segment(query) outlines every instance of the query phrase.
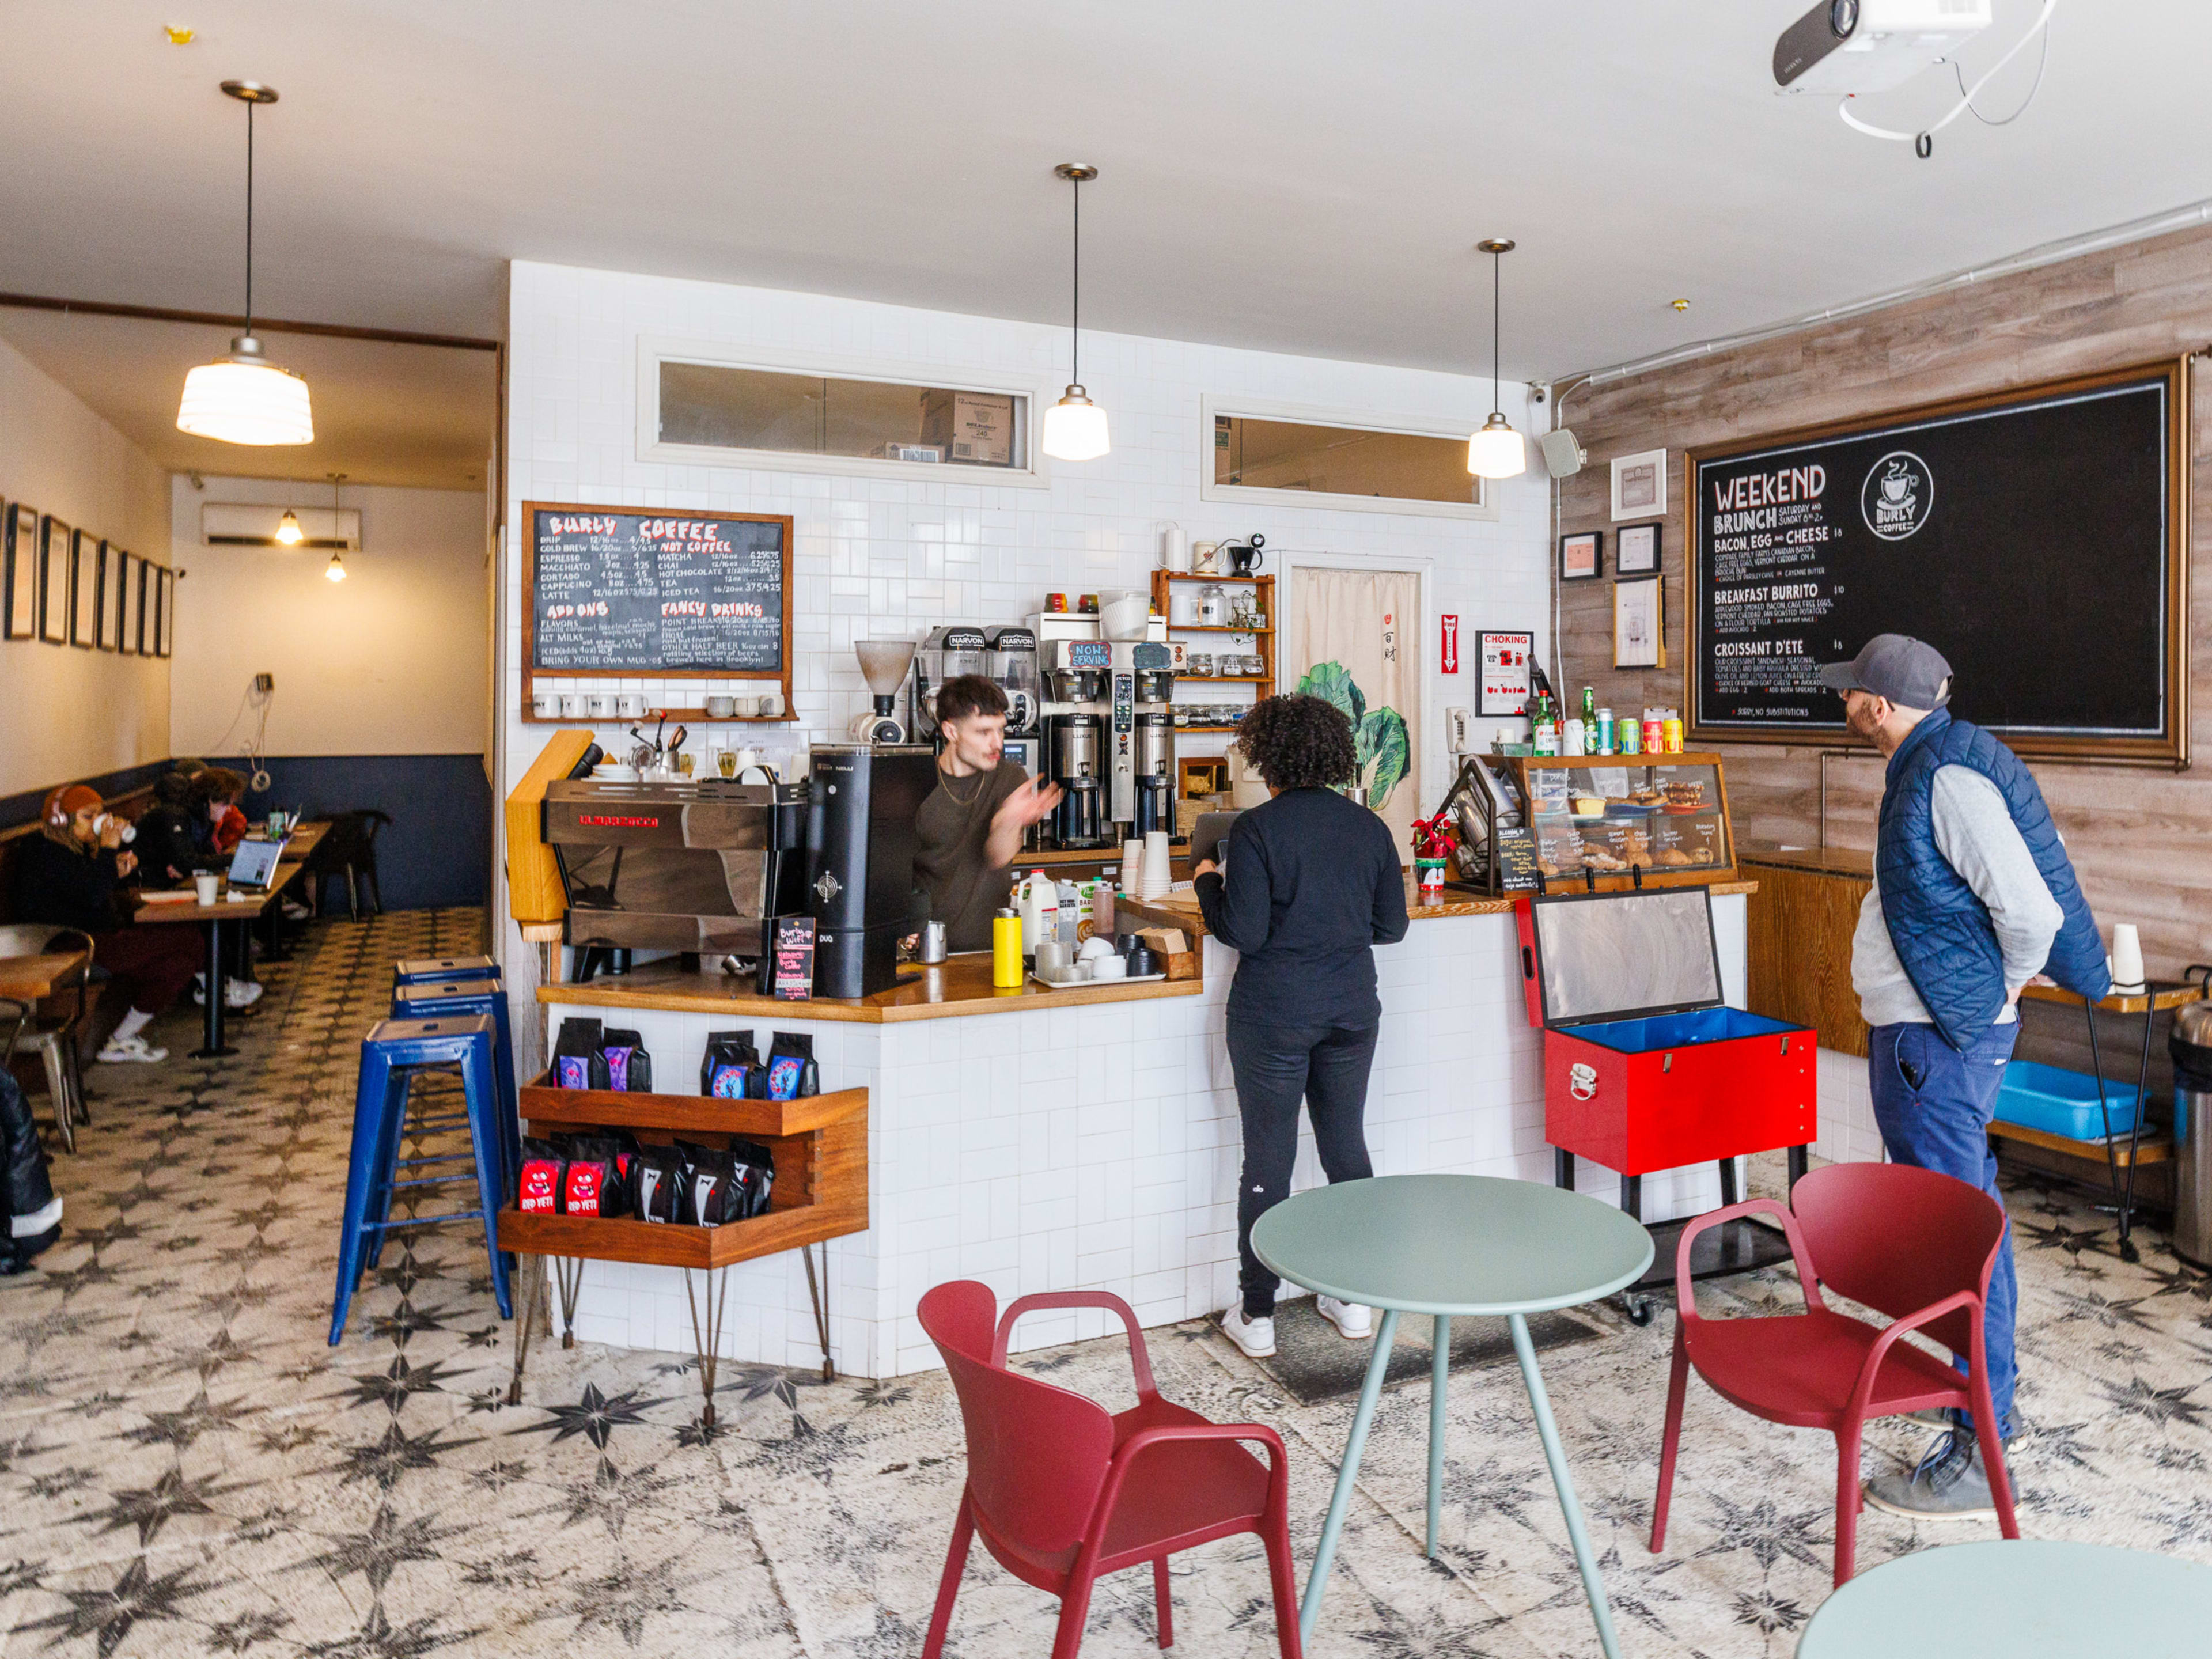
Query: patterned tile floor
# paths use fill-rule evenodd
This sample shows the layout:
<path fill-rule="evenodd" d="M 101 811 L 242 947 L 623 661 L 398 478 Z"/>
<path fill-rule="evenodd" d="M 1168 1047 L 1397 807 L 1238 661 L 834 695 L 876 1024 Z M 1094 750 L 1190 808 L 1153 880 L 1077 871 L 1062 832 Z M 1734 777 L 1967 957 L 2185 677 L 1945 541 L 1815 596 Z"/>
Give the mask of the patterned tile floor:
<path fill-rule="evenodd" d="M 40 1273 L 0 1284 L 0 1621 L 5 1656 L 397 1656 L 576 1652 L 902 1659 L 918 1652 L 963 1473 L 959 1417 L 941 1375 L 866 1385 L 726 1366 L 719 1433 L 699 1432 L 696 1376 L 681 1358 L 581 1347 L 533 1350 L 524 1406 L 504 1407 L 511 1330 L 492 1310 L 481 1250 L 459 1227 L 396 1237 L 337 1349 L 325 1346 L 356 1040 L 383 1005 L 392 959 L 476 948 L 481 919 L 455 911 L 319 925 L 297 961 L 264 969 L 269 993 L 230 1062 L 102 1071 L 82 1155 L 54 1158 L 69 1224 Z M 1766 1426 L 1693 1393 L 1668 1553 L 1644 1549 L 1669 1337 L 1667 1316 L 1639 1331 L 1601 1310 L 1607 1337 L 1547 1356 L 1547 1370 L 1630 1656 L 1786 1656 L 1828 1587 L 1832 1458 L 1826 1437 Z M 2109 1221 L 2064 1194 L 2014 1190 L 2026 1314 L 2019 1470 L 2029 1534 L 2100 1540 L 2212 1559 L 2212 1280 L 2179 1266 L 2154 1237 L 2140 1267 L 2117 1260 Z M 1510 1364 L 1454 1377 L 1444 1560 L 1419 1557 L 1426 1386 L 1414 1382 L 1386 1395 L 1314 1650 L 1393 1659 L 1590 1655 L 1596 1648 L 1517 1378 Z M 1163 1390 L 1212 1416 L 1273 1422 L 1292 1448 L 1296 1548 L 1309 1560 L 1352 1405 L 1296 1406 L 1200 1323 L 1152 1334 Z M 1274 1638 L 1257 1550 L 1231 1540 L 1176 1564 L 1178 1651 L 1265 1659 Z M 960 1659 L 1042 1655 L 1051 1642 L 1052 1606 L 977 1554 L 969 1567 L 951 1644 Z M 1131 1573 L 1101 1587 L 1085 1650 L 1095 1659 L 1152 1651 L 1148 1579 Z M 1029 1367 L 1114 1402 L 1127 1398 L 1123 1344 L 1108 1340 L 1030 1357 Z M 1913 1528 L 1872 1511 L 1862 1525 L 1861 1565 L 1994 1528 Z M 1716 1306 L 1788 1305 L 1796 1288 L 1780 1273 L 1711 1289 Z M 1915 1454 L 1923 1436 L 1908 1425 L 1879 1433 L 1868 1468 Z M 182 1012 L 158 1033 L 179 1056 L 193 1043 Z"/>

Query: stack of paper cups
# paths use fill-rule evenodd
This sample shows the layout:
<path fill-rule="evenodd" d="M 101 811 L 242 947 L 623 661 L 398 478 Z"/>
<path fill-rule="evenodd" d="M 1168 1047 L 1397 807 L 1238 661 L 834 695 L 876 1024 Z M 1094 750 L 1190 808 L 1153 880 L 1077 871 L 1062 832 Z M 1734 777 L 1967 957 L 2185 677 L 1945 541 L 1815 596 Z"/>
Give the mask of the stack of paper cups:
<path fill-rule="evenodd" d="M 1146 846 L 1145 841 L 1133 838 L 1126 841 L 1123 845 L 1121 885 L 1121 891 L 1133 896 L 1146 896 L 1146 890 L 1143 886 Z"/>
<path fill-rule="evenodd" d="M 2144 967 L 2137 927 L 2135 924 L 2115 923 L 2112 929 L 2112 975 L 2116 989 L 2124 992 L 2141 992 L 2144 983 Z"/>
<path fill-rule="evenodd" d="M 1170 858 L 1168 833 L 1164 830 L 1148 831 L 1144 840 L 1141 896 L 1149 899 L 1161 897 L 1169 892 L 1171 883 Z"/>

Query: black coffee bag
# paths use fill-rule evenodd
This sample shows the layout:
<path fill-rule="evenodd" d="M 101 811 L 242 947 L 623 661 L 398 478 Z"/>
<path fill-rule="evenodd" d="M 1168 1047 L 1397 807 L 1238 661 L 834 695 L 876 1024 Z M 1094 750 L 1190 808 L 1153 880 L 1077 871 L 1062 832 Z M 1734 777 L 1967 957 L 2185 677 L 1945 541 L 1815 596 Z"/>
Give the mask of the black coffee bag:
<path fill-rule="evenodd" d="M 775 1032 L 768 1062 L 768 1097 L 781 1102 L 819 1094 L 818 1070 L 813 1055 L 811 1034 Z"/>
<path fill-rule="evenodd" d="M 674 1223 L 680 1219 L 680 1188 L 683 1184 L 682 1161 L 672 1148 L 656 1146 L 641 1147 L 630 1163 L 629 1183 L 631 1211 L 641 1220 L 653 1223 Z"/>
<path fill-rule="evenodd" d="M 758 1093 L 757 1077 L 762 1068 L 751 1031 L 710 1032 L 702 1067 L 701 1094 L 720 1098 L 750 1098 Z"/>
<path fill-rule="evenodd" d="M 773 1156 L 768 1146 L 747 1140 L 732 1140 L 731 1149 L 738 1183 L 745 1196 L 744 1217 L 750 1218 L 765 1214 L 769 1207 L 775 1176 Z"/>
<path fill-rule="evenodd" d="M 587 1089 L 605 1085 L 593 1083 L 594 1062 L 604 1042 L 602 1020 L 573 1016 L 563 1019 L 553 1051 L 550 1081 L 553 1086 L 568 1089 Z"/>
<path fill-rule="evenodd" d="M 634 1030 L 609 1029 L 605 1031 L 599 1054 L 606 1080 L 601 1086 L 615 1091 L 647 1092 L 652 1087 L 650 1056 L 643 1048 L 641 1034 Z"/>

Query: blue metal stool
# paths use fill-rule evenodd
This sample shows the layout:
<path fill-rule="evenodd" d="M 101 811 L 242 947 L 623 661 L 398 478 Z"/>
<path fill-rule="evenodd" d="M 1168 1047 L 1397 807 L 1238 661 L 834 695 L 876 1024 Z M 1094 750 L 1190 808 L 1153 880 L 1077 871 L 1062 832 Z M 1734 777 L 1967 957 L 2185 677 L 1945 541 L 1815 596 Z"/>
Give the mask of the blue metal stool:
<path fill-rule="evenodd" d="M 518 1094 L 508 1020 L 508 1006 L 501 980 L 494 978 L 395 986 L 390 1014 L 396 1019 L 451 1018 L 487 1014 L 495 1021 L 494 1062 L 501 1108 L 500 1116 L 501 1140 L 510 1170 L 520 1170 L 520 1139 Z"/>
<path fill-rule="evenodd" d="M 500 969 L 490 957 L 483 955 L 455 957 L 406 959 L 395 963 L 394 986 L 438 983 L 459 981 L 500 978 Z"/>
<path fill-rule="evenodd" d="M 488 1014 L 457 1018 L 381 1021 L 362 1042 L 330 1344 L 335 1346 L 342 1338 L 350 1302 L 366 1260 L 373 1261 L 387 1230 L 480 1218 L 483 1227 L 496 1303 L 502 1318 L 513 1316 L 507 1261 L 497 1247 L 496 1218 L 517 1169 L 508 1162 L 500 1121 L 510 1115 L 499 1097 L 494 1057 L 496 1025 Z M 412 1074 L 424 1067 L 460 1067 L 480 1208 L 395 1223 L 388 1218 L 393 1193 L 401 1188 L 447 1184 L 454 1176 L 398 1179 L 404 1163 L 398 1157 Z"/>

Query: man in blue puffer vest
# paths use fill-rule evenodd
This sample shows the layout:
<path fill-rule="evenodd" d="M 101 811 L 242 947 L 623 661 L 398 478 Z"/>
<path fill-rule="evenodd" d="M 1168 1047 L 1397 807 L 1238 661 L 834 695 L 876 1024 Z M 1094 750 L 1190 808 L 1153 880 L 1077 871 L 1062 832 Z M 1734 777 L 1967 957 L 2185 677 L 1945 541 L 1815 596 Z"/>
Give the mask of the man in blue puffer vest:
<path fill-rule="evenodd" d="M 1870 1032 L 1870 1086 L 1874 1109 L 1891 1160 L 1948 1173 L 1996 1197 L 1996 1161 L 1986 1139 L 1999 1084 L 2017 1037 L 2019 993 L 2039 973 L 2093 1000 L 2111 988 L 2101 939 L 2037 784 L 2020 759 L 1990 733 L 1948 715 L 1951 666 L 1930 645 L 1899 634 L 1874 637 L 1854 661 L 1822 667 L 1821 683 L 1844 695 L 1848 725 L 1888 757 L 1871 890 L 1863 902 L 1852 949 L 1852 981 Z M 1869 1482 L 1868 1499 L 1890 1512 L 1931 1520 L 1993 1516 L 1990 1483 L 1968 1421 L 1958 1421 L 1912 1471 Z M 2012 1435 L 2017 1286 L 2008 1229 L 1990 1285 L 1984 1322 L 1989 1379 L 2001 1437 Z"/>

